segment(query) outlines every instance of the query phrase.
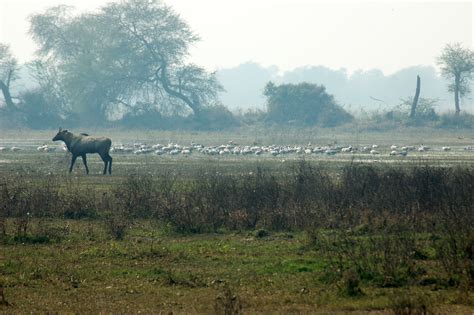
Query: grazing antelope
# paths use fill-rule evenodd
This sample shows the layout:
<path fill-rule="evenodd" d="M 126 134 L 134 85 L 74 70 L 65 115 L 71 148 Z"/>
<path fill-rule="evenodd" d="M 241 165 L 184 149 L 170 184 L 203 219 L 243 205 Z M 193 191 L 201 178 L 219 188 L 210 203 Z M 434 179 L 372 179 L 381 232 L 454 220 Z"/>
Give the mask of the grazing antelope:
<path fill-rule="evenodd" d="M 67 130 L 63 130 L 60 127 L 58 132 L 52 141 L 62 140 L 66 145 L 68 151 L 72 153 L 72 158 L 69 173 L 71 173 L 77 157 L 81 155 L 86 171 L 89 175 L 89 170 L 87 165 L 86 154 L 89 153 L 98 153 L 104 162 L 104 167 L 103 174 L 106 174 L 107 166 L 109 174 L 111 174 L 112 158 L 109 154 L 109 151 L 111 147 L 111 139 L 104 137 L 93 137 L 86 134 L 75 135 Z"/>

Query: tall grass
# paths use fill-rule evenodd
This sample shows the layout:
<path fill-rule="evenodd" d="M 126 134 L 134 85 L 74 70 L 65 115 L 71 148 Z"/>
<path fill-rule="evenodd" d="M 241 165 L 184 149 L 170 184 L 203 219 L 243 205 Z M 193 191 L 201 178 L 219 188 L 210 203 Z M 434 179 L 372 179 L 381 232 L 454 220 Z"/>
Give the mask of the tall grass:
<path fill-rule="evenodd" d="M 115 181 L 111 188 L 100 186 L 84 186 L 78 181 L 51 176 L 35 179 L 19 176 L 3 176 L 0 180 L 1 217 L 63 217 L 68 219 L 89 218 L 99 218 L 108 212 L 122 212 L 130 219 L 158 219 L 175 226 L 177 230 L 185 232 L 199 232 L 214 231 L 221 228 L 234 229 L 251 229 L 259 227 L 277 230 L 305 229 L 309 227 L 330 228 L 355 228 L 363 223 L 375 229 L 388 220 L 408 223 L 418 231 L 429 231 L 436 227 L 444 231 L 456 230 L 467 231 L 473 226 L 474 190 L 474 169 L 467 167 L 461 168 L 421 167 L 403 168 L 357 164 L 348 165 L 335 172 L 320 165 L 313 165 L 303 160 L 289 166 L 277 174 L 258 167 L 253 171 L 246 173 L 225 174 L 209 166 L 193 173 L 168 173 L 161 175 L 138 174 Z"/>

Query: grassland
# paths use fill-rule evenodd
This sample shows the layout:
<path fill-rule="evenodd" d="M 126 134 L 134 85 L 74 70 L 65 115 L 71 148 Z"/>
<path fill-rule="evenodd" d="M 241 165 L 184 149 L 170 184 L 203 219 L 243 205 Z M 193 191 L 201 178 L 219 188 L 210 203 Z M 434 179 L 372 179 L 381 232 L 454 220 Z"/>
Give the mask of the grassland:
<path fill-rule="evenodd" d="M 20 145 L 22 152 L 0 152 L 0 175 L 3 193 L 7 188 L 20 202 L 2 199 L 4 235 L 0 249 L 0 283 L 3 287 L 6 301 L 0 307 L 2 313 L 74 312 L 79 313 L 324 313 L 446 313 L 471 314 L 474 310 L 472 250 L 463 247 L 473 246 L 472 203 L 457 200 L 457 196 L 468 196 L 474 162 L 474 153 L 461 150 L 465 146 L 474 144 L 470 132 L 410 129 L 391 134 L 326 129 L 300 130 L 296 129 L 263 131 L 252 129 L 226 133 L 182 132 L 94 131 L 89 133 L 110 135 L 116 143 L 146 142 L 150 144 L 166 142 L 216 144 L 232 141 L 244 144 L 323 144 L 332 143 L 360 145 L 379 144 L 384 153 L 378 157 L 364 155 L 304 156 L 304 164 L 322 172 L 305 177 L 311 185 L 302 187 L 299 196 L 292 179 L 300 166 L 302 157 L 249 157 L 167 156 L 114 154 L 113 176 L 98 176 L 103 164 L 97 156 L 88 158 L 92 175 L 85 176 L 82 163 L 78 162 L 72 175 L 67 175 L 68 157 L 63 151 L 50 154 L 36 152 L 35 146 L 49 142 L 54 132 L 5 132 L 1 134 L 0 145 Z M 466 191 L 441 197 L 412 194 L 421 184 L 413 184 L 405 193 L 414 199 L 398 203 L 396 194 L 374 196 L 389 193 L 391 189 L 376 190 L 362 198 L 351 191 L 370 191 L 370 176 L 365 188 L 342 185 L 353 164 L 368 166 L 386 178 L 399 174 L 401 186 L 421 167 L 433 190 L 466 186 Z M 221 212 L 236 207 L 231 215 L 240 214 L 241 199 L 228 203 L 230 193 L 216 189 L 215 181 L 238 192 L 246 191 L 247 201 L 257 197 L 279 200 L 270 210 L 263 204 L 261 220 L 249 225 L 247 218 L 224 219 L 213 227 L 216 211 L 205 200 L 222 203 Z M 450 145 L 452 152 L 436 150 L 403 158 L 388 156 L 388 146 L 393 145 L 428 145 L 434 148 Z M 179 198 L 173 209 L 190 209 L 172 217 L 162 206 L 171 199 L 162 193 L 167 178 L 173 178 Z M 318 202 L 322 197 L 308 198 L 314 191 L 344 201 L 330 209 Z M 262 186 L 245 185 L 244 180 L 254 179 L 259 168 L 264 170 Z M 205 227 L 200 230 L 176 229 L 179 224 L 186 225 L 185 219 Z M 282 215 L 280 221 L 271 219 L 280 213 L 274 209 L 284 209 L 295 213 L 295 217 Z M 147 191 L 151 194 L 127 199 L 126 192 Z M 327 186 L 316 179 L 323 174 L 337 184 Z M 280 187 L 277 194 L 269 189 L 273 176 Z M 366 174 L 366 169 L 356 169 L 357 179 Z M 196 205 L 212 213 L 195 212 Z M 444 211 L 449 203 L 454 215 Z M 114 234 L 114 229 L 123 229 L 123 235 Z M 450 242 L 461 248 L 451 251 Z"/>
<path fill-rule="evenodd" d="M 341 292 L 342 281 L 330 285 L 324 278 L 330 265 L 327 259 L 319 255 L 318 251 L 307 248 L 307 238 L 301 233 L 273 233 L 261 239 L 251 232 L 193 235 L 189 236 L 154 233 L 145 227 L 138 225 L 134 226 L 126 240 L 120 242 L 112 240 L 104 234 L 103 227 L 94 222 L 80 221 L 50 223 L 55 227 L 68 229 L 68 237 L 58 244 L 17 244 L 4 247 L 6 253 L 2 262 L 2 273 L 6 296 L 11 306 L 2 306 L 1 310 L 6 313 L 17 312 L 22 313 L 63 312 L 152 313 L 172 311 L 176 313 L 213 313 L 217 310 L 234 305 L 242 308 L 245 313 L 277 313 L 375 311 L 391 309 L 402 310 L 406 307 L 414 312 L 425 306 L 432 312 L 472 313 L 472 292 L 436 284 L 385 288 L 363 285 L 361 295 L 349 296 Z M 232 296 L 226 297 L 226 289 L 230 290 Z"/>

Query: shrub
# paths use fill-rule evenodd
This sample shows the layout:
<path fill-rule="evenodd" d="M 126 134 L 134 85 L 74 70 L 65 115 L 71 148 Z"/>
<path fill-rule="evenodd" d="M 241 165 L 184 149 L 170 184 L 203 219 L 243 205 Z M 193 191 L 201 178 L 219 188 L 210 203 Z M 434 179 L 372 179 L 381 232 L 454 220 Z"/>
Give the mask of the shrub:
<path fill-rule="evenodd" d="M 335 102 L 334 97 L 326 92 L 325 86 L 307 83 L 293 84 L 282 84 L 278 86 L 269 81 L 265 87 L 264 94 L 267 98 L 267 120 L 271 122 L 287 124 L 293 122 L 308 126 L 314 125 L 329 126 L 334 126 L 351 121 L 353 117 Z"/>
<path fill-rule="evenodd" d="M 474 129 L 474 115 L 464 112 L 458 115 L 454 113 L 448 113 L 441 115 L 439 120 L 437 124 L 438 127 L 445 128 L 459 128 Z"/>
<path fill-rule="evenodd" d="M 238 120 L 234 116 L 225 106 L 219 105 L 214 105 L 212 106 L 207 106 L 202 108 L 198 114 L 188 117 L 191 119 L 191 123 L 196 129 L 201 130 L 221 130 L 239 126 Z"/>

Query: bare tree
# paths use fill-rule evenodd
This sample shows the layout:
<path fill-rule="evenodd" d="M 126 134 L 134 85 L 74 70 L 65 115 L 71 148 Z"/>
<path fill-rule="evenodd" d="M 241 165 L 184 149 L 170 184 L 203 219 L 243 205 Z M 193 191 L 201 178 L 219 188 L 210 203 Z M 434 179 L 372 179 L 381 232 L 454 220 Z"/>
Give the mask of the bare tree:
<path fill-rule="evenodd" d="M 470 92 L 469 82 L 472 78 L 472 74 L 474 71 L 474 52 L 468 48 L 463 48 L 460 43 L 456 43 L 452 44 L 447 44 L 438 58 L 438 65 L 440 66 L 443 76 L 449 79 L 454 79 L 453 83 L 449 84 L 448 89 L 450 92 L 454 92 L 455 110 L 456 115 L 458 115 L 460 111 L 460 104 L 459 106 L 460 97 L 462 97 Z"/>

